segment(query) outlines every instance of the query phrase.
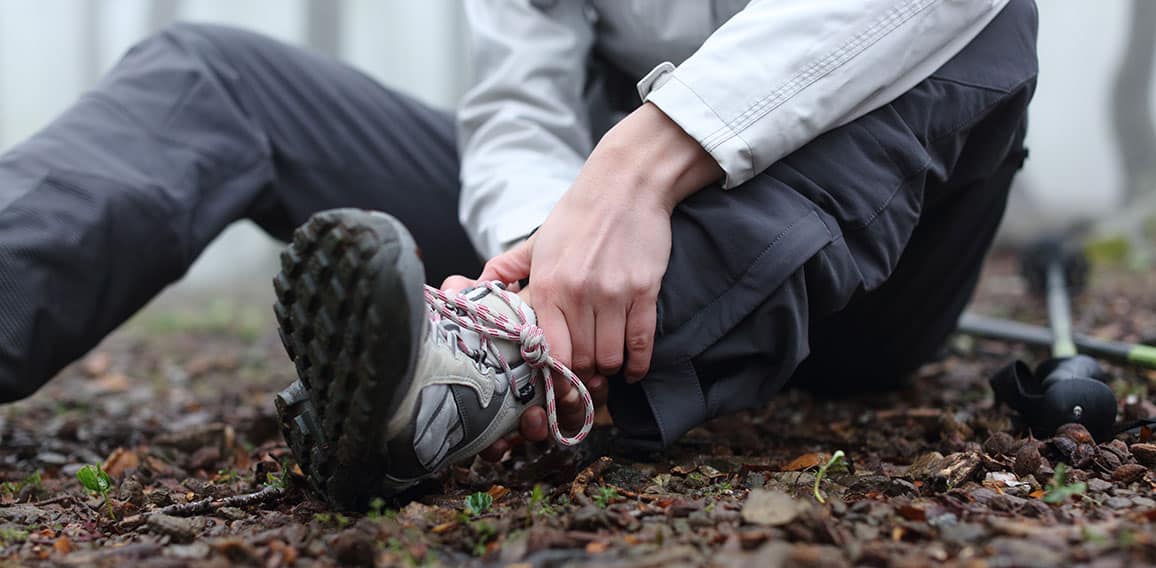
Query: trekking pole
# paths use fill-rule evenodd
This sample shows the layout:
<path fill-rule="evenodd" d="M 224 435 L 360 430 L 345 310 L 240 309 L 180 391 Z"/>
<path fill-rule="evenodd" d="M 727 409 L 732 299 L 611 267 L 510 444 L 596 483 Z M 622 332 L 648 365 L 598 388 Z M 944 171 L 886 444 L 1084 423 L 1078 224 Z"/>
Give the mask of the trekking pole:
<path fill-rule="evenodd" d="M 1113 435 L 1117 402 L 1114 394 L 1106 384 L 1107 374 L 1093 357 L 1078 354 L 1073 334 L 1069 295 L 1066 276 L 1076 261 L 1065 258 L 1061 243 L 1054 241 L 1045 243 L 1024 260 L 1025 271 L 1042 270 L 1044 275 L 1029 274 L 1029 280 L 1035 279 L 1045 281 L 1053 357 L 1040 364 L 1033 374 L 1022 361 L 1016 361 L 996 374 L 990 381 L 997 399 L 1022 414 L 1036 436 L 1050 436 L 1060 425 L 1073 422 L 1083 424 L 1097 441 L 1105 441 Z"/>
<path fill-rule="evenodd" d="M 996 340 L 1020 343 L 1041 347 L 1053 346 L 1052 331 L 1046 327 L 966 312 L 959 319 L 958 330 L 962 334 Z M 1098 338 L 1078 333 L 1072 333 L 1072 339 L 1077 352 L 1107 360 L 1156 370 L 1156 347 L 1152 346 Z"/>

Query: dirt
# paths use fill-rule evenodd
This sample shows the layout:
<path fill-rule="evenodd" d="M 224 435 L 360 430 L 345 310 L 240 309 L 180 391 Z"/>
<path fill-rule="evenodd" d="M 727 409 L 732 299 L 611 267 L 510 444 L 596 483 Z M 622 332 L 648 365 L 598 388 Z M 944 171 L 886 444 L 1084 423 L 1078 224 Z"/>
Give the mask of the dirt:
<path fill-rule="evenodd" d="M 399 565 L 828 566 L 921 566 L 932 564 L 979 566 L 1156 565 L 1156 442 L 1147 431 L 1120 435 L 1109 443 L 1095 444 L 1081 428 L 1064 428 L 1054 438 L 1032 439 L 1008 410 L 994 405 L 986 378 L 1014 356 L 1039 361 L 1043 352 L 989 341 L 955 340 L 945 360 L 926 366 L 901 392 L 831 402 L 793 391 L 781 394 L 765 410 L 726 417 L 696 429 L 666 453 L 649 456 L 616 454 L 608 426 L 577 452 L 522 445 L 503 464 L 476 463 L 454 469 L 417 502 L 377 502 L 367 514 L 335 512 L 310 497 L 278 434 L 271 396 L 293 378 L 264 306 L 220 304 L 181 311 L 145 313 L 31 399 L 0 410 L 0 564 L 181 566 Z M 1108 337 L 1152 340 L 1156 327 L 1156 273 L 1102 268 L 1076 307 L 1077 329 Z M 980 312 L 1044 322 L 1044 306 L 1029 298 L 1010 258 L 998 255 L 988 265 L 975 306 Z M 1122 417 L 1155 416 L 1156 372 L 1112 366 Z M 112 480 L 106 497 L 87 491 L 75 475 L 83 466 L 100 464 Z"/>

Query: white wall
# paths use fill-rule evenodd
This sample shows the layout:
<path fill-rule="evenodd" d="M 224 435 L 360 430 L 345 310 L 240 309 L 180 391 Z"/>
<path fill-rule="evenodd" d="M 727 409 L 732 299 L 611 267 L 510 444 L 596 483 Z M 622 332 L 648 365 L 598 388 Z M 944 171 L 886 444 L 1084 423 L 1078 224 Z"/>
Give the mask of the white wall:
<path fill-rule="evenodd" d="M 128 47 L 149 33 L 152 0 L 0 0 L 0 150 L 34 133 L 65 108 L 103 72 L 112 66 Z M 343 0 L 342 20 L 341 57 L 385 84 L 442 108 L 453 108 L 464 86 L 462 18 L 457 0 L 418 1 L 404 0 Z M 264 285 L 275 266 L 275 256 L 280 247 L 249 223 L 240 223 L 225 233 L 196 264 L 180 287 L 187 290 L 235 286 L 245 283 Z M 302 44 L 305 37 L 306 0 L 183 0 L 177 3 L 179 19 L 230 24 L 253 29 L 291 43 Z M 95 36 L 96 50 L 86 49 L 86 42 Z"/>
<path fill-rule="evenodd" d="M 1091 213 L 1106 214 L 1118 200 L 1121 175 L 1109 126 L 1109 91 L 1125 38 L 1128 4 L 1122 1 L 1040 0 L 1040 83 L 1031 113 L 1030 159 L 1020 179 L 1009 216 L 1008 234 L 1020 234 Z M 0 149 L 33 133 L 69 104 L 95 75 L 91 61 L 107 69 L 131 43 L 148 33 L 150 0 L 0 0 Z M 443 108 L 451 108 L 465 85 L 460 0 L 344 0 L 342 57 L 383 82 Z M 182 18 L 229 23 L 255 29 L 290 42 L 302 42 L 306 0 L 182 0 L 179 13 Z M 249 225 L 232 230 L 228 241 L 213 247 L 188 278 L 187 286 L 211 285 L 230 275 L 251 282 L 253 274 L 237 274 L 235 266 L 259 265 L 258 273 L 270 270 L 271 251 L 276 248 Z M 82 46 L 94 32 L 99 40 L 95 55 Z"/>
<path fill-rule="evenodd" d="M 1037 92 L 1030 108 L 1028 146 L 1031 155 L 1020 176 L 1005 223 L 1005 237 L 1027 238 L 1037 230 L 1062 226 L 1071 220 L 1108 214 L 1116 207 L 1121 196 L 1122 174 L 1111 129 L 1110 105 L 1112 84 L 1126 39 L 1129 3 L 1123 1 L 1091 2 L 1076 0 L 1037 0 L 1040 6 L 1039 56 L 1040 72 Z"/>

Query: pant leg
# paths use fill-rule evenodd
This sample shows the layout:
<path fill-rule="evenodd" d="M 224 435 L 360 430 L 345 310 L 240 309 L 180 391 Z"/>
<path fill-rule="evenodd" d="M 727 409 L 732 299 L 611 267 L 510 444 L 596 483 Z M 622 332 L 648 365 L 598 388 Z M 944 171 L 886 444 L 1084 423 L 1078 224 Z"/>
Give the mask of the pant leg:
<path fill-rule="evenodd" d="M 345 205 L 389 211 L 411 227 L 426 256 L 429 277 L 435 281 L 454 270 L 479 271 L 481 263 L 457 221 L 458 163 L 451 117 L 384 88 L 367 77 L 335 61 L 252 33 L 216 26 L 178 24 L 134 47 L 107 77 L 53 123 L 0 158 L 0 403 L 29 395 L 64 366 L 85 353 L 168 284 L 179 279 L 207 244 L 228 224 L 248 216 L 281 238 L 316 211 Z"/>
<path fill-rule="evenodd" d="M 823 337 L 836 337 L 841 332 L 879 335 L 894 332 L 902 317 L 892 314 L 880 321 L 858 320 L 855 307 L 883 291 L 896 271 L 926 273 L 912 284 L 889 306 L 912 313 L 954 309 L 971 290 L 982 253 L 986 250 L 1020 152 L 1027 105 L 1033 92 L 1037 70 L 1035 51 L 1036 10 L 1032 0 L 1014 0 L 975 40 L 928 79 L 889 104 L 825 134 L 734 190 L 705 188 L 675 209 L 671 260 L 659 297 L 659 321 L 651 374 L 635 386 L 612 380 L 611 409 L 628 442 L 648 449 L 667 444 L 711 417 L 762 405 L 792 377 Z M 906 336 L 925 334 L 926 344 L 937 344 L 946 334 L 942 322 L 955 319 L 948 313 L 939 322 Z M 955 250 L 965 256 L 958 264 L 921 262 L 935 252 Z M 842 356 L 826 348 L 815 357 Z M 905 361 L 888 361 L 888 368 L 899 368 Z M 913 325 L 923 325 L 929 320 L 912 318 Z M 911 251 L 911 262 L 900 261 Z"/>

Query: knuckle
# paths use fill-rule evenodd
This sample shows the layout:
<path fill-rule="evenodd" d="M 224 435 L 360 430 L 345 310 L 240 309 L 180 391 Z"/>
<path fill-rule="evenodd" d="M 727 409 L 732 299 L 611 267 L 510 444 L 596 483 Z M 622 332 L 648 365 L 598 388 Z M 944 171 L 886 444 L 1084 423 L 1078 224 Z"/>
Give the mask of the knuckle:
<path fill-rule="evenodd" d="M 616 370 L 621 367 L 623 360 L 622 354 L 612 353 L 610 354 L 600 355 L 597 359 L 597 365 L 599 369 L 611 371 Z"/>
<path fill-rule="evenodd" d="M 578 370 L 587 371 L 593 367 L 593 359 L 586 355 L 575 355 L 573 358 L 573 367 Z"/>
<path fill-rule="evenodd" d="M 626 341 L 627 349 L 632 352 L 641 352 L 645 351 L 650 347 L 652 340 L 651 334 L 647 333 L 637 333 L 629 336 Z"/>
<path fill-rule="evenodd" d="M 644 279 L 632 279 L 626 286 L 633 297 L 640 298 L 651 299 L 657 297 L 657 286 L 648 280 Z"/>

